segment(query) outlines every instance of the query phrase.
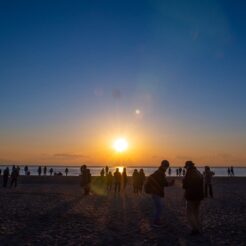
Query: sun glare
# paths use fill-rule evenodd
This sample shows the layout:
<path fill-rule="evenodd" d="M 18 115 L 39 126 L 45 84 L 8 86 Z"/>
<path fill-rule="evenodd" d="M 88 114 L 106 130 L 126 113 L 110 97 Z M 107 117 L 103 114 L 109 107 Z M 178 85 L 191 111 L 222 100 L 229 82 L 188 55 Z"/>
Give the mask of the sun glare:
<path fill-rule="evenodd" d="M 128 142 L 123 138 L 120 138 L 116 140 L 115 141 L 113 144 L 113 148 L 118 152 L 125 152 L 123 151 L 127 150 L 128 146 Z"/>

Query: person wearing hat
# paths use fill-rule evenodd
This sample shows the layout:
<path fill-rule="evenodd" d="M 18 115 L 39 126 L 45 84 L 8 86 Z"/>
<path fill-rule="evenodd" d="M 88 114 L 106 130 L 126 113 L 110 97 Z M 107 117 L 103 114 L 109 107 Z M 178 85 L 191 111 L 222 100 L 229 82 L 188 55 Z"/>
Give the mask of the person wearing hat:
<path fill-rule="evenodd" d="M 162 199 L 160 199 L 164 197 L 164 187 L 168 186 L 172 186 L 174 184 L 174 180 L 173 180 L 169 182 L 167 181 L 165 173 L 166 171 L 169 167 L 169 163 L 167 160 L 163 160 L 160 166 L 157 171 L 150 175 L 147 180 L 145 186 L 145 191 L 146 193 L 151 195 L 154 205 L 155 209 L 153 226 L 160 226 L 161 224 L 160 220 L 161 216 L 162 208 Z"/>
<path fill-rule="evenodd" d="M 201 202 L 202 201 L 204 197 L 203 190 L 203 177 L 202 175 L 197 169 L 192 161 L 187 161 L 184 167 L 187 171 L 185 176 L 183 180 L 183 189 L 185 189 L 186 209 L 187 218 L 190 225 L 192 229 L 191 234 L 191 235 L 195 235 L 200 233 L 200 229 L 201 225 L 199 217 L 199 210 Z"/>

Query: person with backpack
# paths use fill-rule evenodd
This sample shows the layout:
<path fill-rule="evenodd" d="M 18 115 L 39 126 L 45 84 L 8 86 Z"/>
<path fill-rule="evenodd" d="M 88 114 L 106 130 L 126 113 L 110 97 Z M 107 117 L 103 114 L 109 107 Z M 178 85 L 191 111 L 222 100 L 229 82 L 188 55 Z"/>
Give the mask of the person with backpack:
<path fill-rule="evenodd" d="M 201 201 L 202 201 L 204 197 L 203 190 L 203 176 L 197 169 L 192 161 L 187 161 L 185 164 L 186 174 L 183 180 L 183 189 L 185 190 L 186 208 L 186 212 L 188 221 L 192 229 L 191 234 L 192 235 L 196 235 L 200 233 L 201 223 L 200 224 L 199 212 Z"/>
<path fill-rule="evenodd" d="M 162 204 L 162 199 L 164 196 L 164 187 L 170 186 L 174 185 L 174 180 L 168 182 L 165 175 L 166 170 L 169 168 L 169 163 L 167 160 L 163 160 L 160 166 L 157 171 L 150 175 L 147 180 L 144 187 L 146 193 L 151 195 L 154 205 L 155 209 L 153 226 L 157 227 L 162 225 L 161 224 L 161 220 L 160 222 L 162 210 L 163 205 Z"/>

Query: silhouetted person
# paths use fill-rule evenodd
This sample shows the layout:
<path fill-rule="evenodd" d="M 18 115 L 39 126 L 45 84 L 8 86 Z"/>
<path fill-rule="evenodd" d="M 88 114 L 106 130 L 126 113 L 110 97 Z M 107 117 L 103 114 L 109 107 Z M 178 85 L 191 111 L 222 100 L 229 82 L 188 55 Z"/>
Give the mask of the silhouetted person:
<path fill-rule="evenodd" d="M 208 191 L 209 189 L 209 194 L 212 199 L 213 197 L 212 181 L 212 177 L 214 176 L 214 172 L 211 171 L 209 166 L 205 166 L 205 170 L 203 174 L 204 178 L 204 192 L 205 197 L 208 197 Z"/>
<path fill-rule="evenodd" d="M 1 177 L 2 170 L 0 168 L 0 175 Z"/>
<path fill-rule="evenodd" d="M 51 168 L 49 169 L 50 175 L 51 177 L 53 173 L 53 168 Z"/>
<path fill-rule="evenodd" d="M 106 176 L 109 172 L 109 167 L 107 165 L 105 168 Z"/>
<path fill-rule="evenodd" d="M 46 177 L 47 170 L 47 167 L 45 165 L 43 171 L 43 172 Z"/>
<path fill-rule="evenodd" d="M 103 167 L 102 170 L 100 172 L 100 178 L 102 183 L 104 183 L 104 178 L 105 172 Z"/>
<path fill-rule="evenodd" d="M 42 170 L 41 166 L 40 165 L 38 168 L 38 174 L 40 177 Z"/>
<path fill-rule="evenodd" d="M 65 170 L 66 177 L 67 176 L 69 171 L 67 167 Z"/>
<path fill-rule="evenodd" d="M 25 166 L 24 169 L 25 175 L 28 175 L 28 166 Z"/>
<path fill-rule="evenodd" d="M 174 184 L 174 180 L 170 181 L 172 182 L 167 182 L 165 173 L 166 171 L 169 167 L 169 163 L 167 160 L 163 160 L 158 170 L 149 176 L 145 184 L 145 191 L 147 194 L 151 194 L 155 209 L 154 218 L 154 222 L 153 226 L 160 226 L 162 222 L 160 222 L 163 204 L 162 203 L 162 199 L 160 199 L 164 197 L 164 187 L 168 186 L 172 186 Z"/>
<path fill-rule="evenodd" d="M 17 180 L 19 173 L 18 172 L 18 168 L 14 168 L 13 170 L 12 168 L 11 177 L 11 181 L 10 186 L 11 188 L 14 184 L 14 187 L 17 187 Z"/>
<path fill-rule="evenodd" d="M 179 169 L 177 167 L 176 172 L 176 176 L 180 175 L 179 174 Z"/>
<path fill-rule="evenodd" d="M 228 176 L 232 175 L 231 174 L 231 170 L 229 166 L 227 170 Z"/>
<path fill-rule="evenodd" d="M 185 175 L 185 169 L 183 167 L 182 174 L 184 177 Z"/>
<path fill-rule="evenodd" d="M 172 171 L 170 167 L 168 170 L 168 175 L 171 176 Z"/>
<path fill-rule="evenodd" d="M 137 169 L 134 169 L 134 171 L 132 175 L 133 188 L 133 192 L 137 194 L 139 190 L 139 174 Z"/>
<path fill-rule="evenodd" d="M 121 188 L 121 173 L 119 172 L 119 168 L 116 168 L 116 171 L 114 173 L 114 181 L 115 189 L 115 193 L 118 192 L 120 192 Z"/>
<path fill-rule="evenodd" d="M 106 178 L 107 190 L 110 191 L 112 190 L 113 178 L 112 172 L 110 171 L 106 176 Z"/>
<path fill-rule="evenodd" d="M 139 187 L 138 188 L 140 193 L 142 193 L 143 189 L 143 187 L 145 180 L 145 174 L 143 169 L 140 169 L 139 174 Z"/>
<path fill-rule="evenodd" d="M 7 187 L 9 175 L 9 169 L 10 168 L 6 167 L 3 172 L 3 187 Z"/>
<path fill-rule="evenodd" d="M 191 234 L 191 235 L 195 235 L 200 233 L 200 229 L 201 225 L 199 215 L 199 210 L 201 202 L 204 197 L 203 190 L 203 177 L 202 175 L 197 169 L 192 161 L 188 161 L 185 163 L 186 173 L 186 174 L 183 180 L 183 187 L 185 190 L 185 198 L 187 202 L 186 207 L 187 218 L 190 225 L 192 229 Z"/>
<path fill-rule="evenodd" d="M 232 165 L 230 169 L 231 176 L 234 176 L 234 167 Z"/>
<path fill-rule="evenodd" d="M 179 176 L 181 176 L 182 172 L 182 168 L 180 166 L 179 171 Z"/>
<path fill-rule="evenodd" d="M 122 189 L 125 190 L 127 185 L 127 177 L 126 168 L 123 168 L 122 177 Z"/>
<path fill-rule="evenodd" d="M 90 191 L 91 175 L 90 171 L 87 167 L 86 165 L 83 165 L 81 169 L 81 187 L 84 189 L 84 193 L 85 195 L 89 195 Z"/>

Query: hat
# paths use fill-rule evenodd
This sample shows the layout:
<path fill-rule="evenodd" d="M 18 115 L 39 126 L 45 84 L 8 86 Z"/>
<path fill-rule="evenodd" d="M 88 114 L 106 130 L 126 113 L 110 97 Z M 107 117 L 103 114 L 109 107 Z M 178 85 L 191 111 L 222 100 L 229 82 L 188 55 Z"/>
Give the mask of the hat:
<path fill-rule="evenodd" d="M 160 167 L 164 168 L 168 168 L 169 166 L 169 161 L 165 160 L 164 159 L 161 163 L 161 166 Z"/>
<path fill-rule="evenodd" d="M 194 163 L 191 161 L 186 161 L 185 164 L 184 168 L 187 168 L 194 167 Z"/>

